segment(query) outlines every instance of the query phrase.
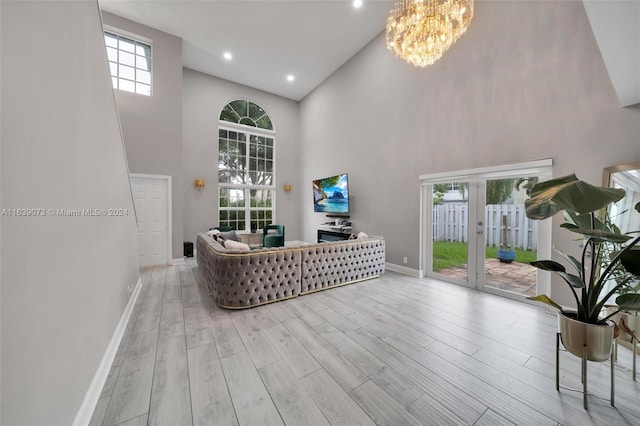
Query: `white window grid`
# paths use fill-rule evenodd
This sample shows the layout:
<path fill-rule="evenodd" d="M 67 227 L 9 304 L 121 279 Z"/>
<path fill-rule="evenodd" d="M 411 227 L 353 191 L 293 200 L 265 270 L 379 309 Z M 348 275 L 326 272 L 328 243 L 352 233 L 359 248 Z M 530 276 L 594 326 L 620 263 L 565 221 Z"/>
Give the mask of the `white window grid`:
<path fill-rule="evenodd" d="M 246 162 L 244 172 L 248 174 L 252 161 L 271 161 L 271 167 L 265 166 L 264 171 L 271 175 L 271 183 L 267 185 L 259 185 L 224 182 L 219 182 L 218 207 L 219 213 L 235 211 L 234 219 L 225 220 L 226 224 L 233 226 L 238 231 L 249 232 L 249 230 L 261 230 L 263 226 L 275 222 L 276 205 L 275 200 L 276 193 L 275 186 L 276 155 L 275 150 L 276 145 L 275 132 L 267 130 L 257 129 L 249 126 L 220 121 L 219 130 L 244 134 L 244 138 L 237 137 L 237 141 L 241 139 L 245 142 L 246 151 L 238 154 L 244 157 Z M 238 198 L 243 200 L 245 206 L 236 206 L 222 207 L 220 201 L 224 189 L 230 189 L 232 193 L 239 194 Z M 266 139 L 271 139 L 270 153 L 272 157 L 270 160 L 261 155 L 251 155 L 251 145 L 263 144 Z M 272 206 L 252 206 L 250 190 L 258 190 L 258 198 L 269 198 Z M 223 138 L 219 134 L 218 143 Z M 236 198 L 230 194 L 231 198 Z"/>
<path fill-rule="evenodd" d="M 112 78 L 112 83 L 114 88 L 147 96 L 152 96 L 152 51 L 151 44 L 140 41 L 117 33 L 112 31 L 105 31 L 104 34 L 109 66 Z"/>
<path fill-rule="evenodd" d="M 260 186 L 256 186 L 220 184 L 219 193 L 219 224 L 232 227 L 237 231 L 246 232 L 260 230 L 266 225 L 273 223 L 275 219 L 275 207 L 274 203 L 275 197 L 275 189 L 270 187 Z M 254 205 L 252 201 L 258 202 L 268 198 L 270 201 L 270 206 L 262 205 L 258 206 Z M 251 191 L 257 191 L 255 200 L 252 200 Z M 224 200 L 225 207 L 222 206 Z"/>
<path fill-rule="evenodd" d="M 453 182 L 448 184 L 447 189 L 449 191 L 458 191 L 460 188 L 460 184 L 457 182 Z"/>

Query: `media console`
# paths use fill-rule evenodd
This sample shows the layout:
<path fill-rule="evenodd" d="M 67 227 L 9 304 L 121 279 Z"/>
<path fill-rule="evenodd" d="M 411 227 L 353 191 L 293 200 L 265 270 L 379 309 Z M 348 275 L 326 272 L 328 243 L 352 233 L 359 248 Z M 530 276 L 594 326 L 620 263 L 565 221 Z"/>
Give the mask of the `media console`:
<path fill-rule="evenodd" d="M 326 242 L 337 241 L 348 240 L 351 234 L 350 232 L 351 228 L 350 226 L 344 226 L 340 227 L 332 227 L 332 230 L 326 229 L 317 229 L 317 243 Z"/>

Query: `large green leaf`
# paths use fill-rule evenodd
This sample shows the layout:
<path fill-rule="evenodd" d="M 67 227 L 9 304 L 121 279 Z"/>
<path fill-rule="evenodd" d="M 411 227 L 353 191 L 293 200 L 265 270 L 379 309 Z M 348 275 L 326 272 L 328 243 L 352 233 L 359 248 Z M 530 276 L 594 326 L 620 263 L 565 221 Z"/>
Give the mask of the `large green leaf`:
<path fill-rule="evenodd" d="M 525 202 L 527 217 L 538 220 L 545 219 L 552 216 L 562 210 L 583 214 L 600 210 L 610 204 L 623 198 L 625 194 L 624 189 L 597 187 L 583 181 L 578 180 L 574 174 L 536 184 L 533 188 L 531 198 Z"/>
<path fill-rule="evenodd" d="M 578 181 L 565 185 L 557 190 L 552 200 L 564 210 L 573 211 L 582 214 L 597 211 L 625 197 L 625 190 L 617 188 L 607 188 L 597 187 L 583 181 Z"/>
<path fill-rule="evenodd" d="M 571 287 L 578 288 L 584 288 L 585 284 L 582 279 L 578 276 L 564 272 L 554 272 L 558 275 L 564 279 Z"/>
<path fill-rule="evenodd" d="M 531 219 L 541 220 L 552 216 L 562 210 L 552 199 L 558 187 L 570 184 L 578 180 L 574 173 L 571 175 L 540 182 L 534 185 L 531 191 L 531 197 L 525 201 L 526 215 Z"/>
<path fill-rule="evenodd" d="M 626 271 L 635 276 L 640 278 L 640 247 L 635 247 L 622 253 L 620 257 L 620 261 Z"/>
<path fill-rule="evenodd" d="M 621 295 L 616 298 L 616 303 L 620 310 L 635 311 L 640 310 L 640 294 L 634 293 L 630 293 Z"/>
<path fill-rule="evenodd" d="M 633 237 L 621 234 L 616 234 L 596 229 L 595 230 L 589 229 L 574 228 L 573 226 L 564 226 L 562 227 L 572 232 L 580 234 L 584 236 L 589 237 L 596 242 L 605 242 L 622 243 L 627 241 Z"/>
<path fill-rule="evenodd" d="M 575 258 L 575 257 L 564 252 L 554 247 L 554 250 L 570 262 L 577 272 L 582 273 L 581 268 L 582 270 L 582 265 L 580 261 Z"/>
<path fill-rule="evenodd" d="M 580 229 L 578 226 L 572 223 L 564 223 L 560 225 L 561 228 L 568 229 L 568 230 L 575 229 Z"/>
<path fill-rule="evenodd" d="M 575 212 L 569 211 L 565 211 L 564 216 L 567 223 L 560 225 L 563 227 L 570 227 L 572 226 L 583 229 L 600 229 L 604 230 L 605 226 L 601 220 L 590 213 L 584 214 L 579 214 Z"/>
<path fill-rule="evenodd" d="M 562 307 L 546 295 L 542 294 L 542 295 L 533 296 L 531 297 L 527 297 L 528 300 L 532 300 L 541 302 L 549 305 L 554 307 L 559 310 L 562 310 Z"/>
<path fill-rule="evenodd" d="M 581 288 L 585 287 L 585 285 L 581 278 L 575 275 L 567 273 L 565 267 L 561 264 L 557 262 L 550 260 L 544 260 L 540 261 L 529 262 L 531 265 L 539 269 L 549 271 L 555 273 L 561 277 L 572 287 L 577 288 Z"/>
<path fill-rule="evenodd" d="M 550 260 L 542 260 L 540 261 L 536 261 L 530 262 L 531 265 L 539 269 L 554 272 L 565 272 L 566 268 L 561 264 L 557 262 Z"/>

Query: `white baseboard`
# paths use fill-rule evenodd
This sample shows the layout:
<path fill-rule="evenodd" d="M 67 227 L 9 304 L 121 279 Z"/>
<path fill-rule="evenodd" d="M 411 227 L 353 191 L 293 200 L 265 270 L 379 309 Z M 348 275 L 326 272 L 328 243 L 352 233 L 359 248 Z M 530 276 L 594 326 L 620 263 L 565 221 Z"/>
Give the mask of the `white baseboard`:
<path fill-rule="evenodd" d="M 390 263 L 386 262 L 388 263 L 385 263 L 385 268 L 389 270 L 418 278 L 423 278 L 424 276 L 422 272 L 422 271 Z"/>
<path fill-rule="evenodd" d="M 124 333 L 142 286 L 141 279 L 139 277 L 136 285 L 112 337 L 112 338 L 100 363 L 73 423 L 74 426 L 83 426 L 89 424 L 101 394 Z"/>
<path fill-rule="evenodd" d="M 185 260 L 184 257 L 182 258 L 172 259 L 169 261 L 169 265 L 173 266 L 176 265 L 180 265 L 185 264 Z"/>

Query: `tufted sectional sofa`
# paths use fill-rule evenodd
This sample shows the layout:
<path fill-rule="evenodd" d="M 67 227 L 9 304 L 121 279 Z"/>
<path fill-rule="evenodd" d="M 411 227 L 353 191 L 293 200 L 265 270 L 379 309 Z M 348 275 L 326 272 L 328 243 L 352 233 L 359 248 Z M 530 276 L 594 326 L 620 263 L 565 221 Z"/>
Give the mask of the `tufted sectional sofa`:
<path fill-rule="evenodd" d="M 385 272 L 385 240 L 381 237 L 371 237 L 364 239 L 329 242 L 272 248 L 264 248 L 247 251 L 233 250 L 227 249 L 204 233 L 197 236 L 197 261 L 209 289 L 219 306 L 234 309 L 247 308 L 294 297 L 329 288 L 378 277 Z"/>

